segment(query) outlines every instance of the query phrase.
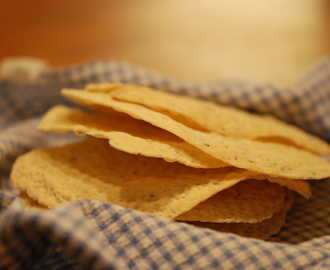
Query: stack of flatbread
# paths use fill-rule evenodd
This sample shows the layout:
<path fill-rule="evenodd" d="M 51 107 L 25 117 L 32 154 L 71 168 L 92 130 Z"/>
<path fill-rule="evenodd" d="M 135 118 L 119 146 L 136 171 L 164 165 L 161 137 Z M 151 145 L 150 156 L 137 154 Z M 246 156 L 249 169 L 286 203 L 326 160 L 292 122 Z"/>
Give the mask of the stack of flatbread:
<path fill-rule="evenodd" d="M 163 92 L 144 87 L 121 84 L 94 84 L 82 89 L 62 89 L 62 95 L 82 106 L 85 110 L 58 105 L 50 109 L 41 120 L 38 129 L 50 132 L 71 132 L 84 137 L 81 141 L 64 146 L 34 150 L 17 158 L 12 171 L 11 178 L 15 186 L 22 191 L 21 196 L 27 208 L 40 210 L 54 207 L 73 200 L 94 199 L 119 205 L 159 217 L 226 232 L 230 232 L 246 236 L 266 239 L 279 232 L 283 225 L 294 198 L 292 191 L 308 199 L 311 195 L 309 180 L 318 180 L 330 177 L 330 164 L 321 156 L 330 154 L 330 144 L 300 129 L 269 116 L 257 115 L 235 108 L 193 98 Z"/>

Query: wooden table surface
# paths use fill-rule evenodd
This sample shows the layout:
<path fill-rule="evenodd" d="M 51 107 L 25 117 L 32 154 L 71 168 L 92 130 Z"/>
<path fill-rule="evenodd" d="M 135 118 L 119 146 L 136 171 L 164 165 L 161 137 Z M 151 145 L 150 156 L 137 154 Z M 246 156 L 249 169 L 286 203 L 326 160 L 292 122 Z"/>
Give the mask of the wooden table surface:
<path fill-rule="evenodd" d="M 330 52 L 330 0 L 231 0 L 180 0 L 154 1 L 150 0 L 130 1 L 100 0 L 18 0 L 12 1 L 0 0 L 0 61 L 9 57 L 26 56 L 40 58 L 47 61 L 49 65 L 57 68 L 97 59 L 112 59 L 126 61 L 159 71 L 179 78 L 196 81 L 229 78 L 237 78 L 265 82 L 273 82 L 281 84 L 292 84 L 313 64 Z"/>

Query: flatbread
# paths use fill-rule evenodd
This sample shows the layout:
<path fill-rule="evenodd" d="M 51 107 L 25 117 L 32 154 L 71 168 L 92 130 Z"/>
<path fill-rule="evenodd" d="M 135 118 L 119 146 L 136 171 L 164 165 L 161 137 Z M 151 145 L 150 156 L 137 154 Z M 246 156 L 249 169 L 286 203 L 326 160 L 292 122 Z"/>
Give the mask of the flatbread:
<path fill-rule="evenodd" d="M 271 142 L 276 142 L 293 145 L 321 155 L 330 155 L 330 144 L 316 136 L 308 133 L 297 127 L 286 123 L 275 118 L 269 115 L 254 114 L 231 106 L 226 106 L 203 100 L 187 96 L 171 94 L 167 92 L 159 91 L 150 88 L 125 84 L 102 84 L 100 85 L 88 85 L 85 90 L 90 91 L 108 93 L 114 98 L 118 100 L 143 105 L 153 110 L 163 113 L 188 126 L 204 131 L 217 132 L 223 135 L 253 139 Z"/>
<path fill-rule="evenodd" d="M 267 240 L 272 236 L 278 234 L 285 223 L 287 214 L 290 209 L 292 205 L 294 200 L 292 195 L 290 191 L 288 191 L 284 204 L 284 206 L 281 211 L 276 213 L 269 219 L 264 220 L 260 222 L 254 223 L 214 223 L 208 222 L 188 221 L 184 222 L 194 226 L 213 230 L 221 232 L 231 233 L 246 237 L 254 238 L 258 239 Z"/>
<path fill-rule="evenodd" d="M 38 129 L 45 131 L 65 132 L 72 131 L 78 135 L 89 135 L 94 137 L 108 139 L 111 146 L 122 151 L 133 154 L 151 157 L 162 158 L 168 162 L 178 162 L 190 167 L 199 168 L 219 168 L 228 166 L 230 165 L 207 154 L 194 146 L 189 144 L 171 133 L 140 120 L 135 119 L 125 114 L 114 111 L 105 116 L 98 114 L 90 114 L 79 109 L 59 105 L 50 109 L 44 116 L 38 126 Z"/>
<path fill-rule="evenodd" d="M 176 220 L 187 221 L 193 221 L 219 223 L 255 223 L 272 217 L 275 212 L 280 212 L 284 205 L 286 193 L 286 189 L 279 185 L 268 181 L 252 180 L 247 180 L 238 183 L 233 186 L 214 195 L 205 201 L 200 203 L 189 211 L 177 217 Z"/>
<path fill-rule="evenodd" d="M 112 203 L 167 219 L 172 219 L 189 210 L 201 202 L 219 192 L 236 184 L 241 181 L 254 178 L 264 179 L 268 177 L 261 174 L 231 167 L 216 169 L 195 169 L 176 163 L 169 163 L 161 159 L 132 155 L 115 149 L 109 146 L 107 140 L 90 138 L 81 142 L 60 147 L 37 149 L 19 157 L 14 164 L 11 175 L 14 186 L 24 191 L 34 200 L 47 207 L 54 207 L 62 203 L 82 199 L 93 199 Z"/>
<path fill-rule="evenodd" d="M 272 177 L 281 177 L 293 179 L 322 179 L 330 176 L 330 163 L 324 159 L 307 151 L 290 146 L 280 144 L 257 141 L 241 138 L 224 136 L 218 133 L 212 132 L 203 132 L 184 125 L 174 120 L 168 116 L 152 110 L 140 105 L 117 101 L 112 99 L 108 93 L 89 92 L 78 90 L 62 90 L 62 94 L 66 97 L 76 102 L 89 107 L 97 111 L 99 110 L 106 114 L 108 108 L 116 110 L 120 112 L 126 113 L 135 118 L 143 120 L 170 132 L 215 158 L 236 167 L 269 175 Z"/>

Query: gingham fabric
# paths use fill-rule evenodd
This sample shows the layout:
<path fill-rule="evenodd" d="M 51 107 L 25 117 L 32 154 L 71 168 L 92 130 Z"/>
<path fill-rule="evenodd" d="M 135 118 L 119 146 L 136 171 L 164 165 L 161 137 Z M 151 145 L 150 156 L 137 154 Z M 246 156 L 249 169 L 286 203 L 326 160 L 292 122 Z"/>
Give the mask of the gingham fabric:
<path fill-rule="evenodd" d="M 256 240 L 194 227 L 153 217 L 142 213 L 100 201 L 84 200 L 67 203 L 51 210 L 36 212 L 24 210 L 21 200 L 17 196 L 18 192 L 10 184 L 10 169 L 16 157 L 35 148 L 72 142 L 76 137 L 69 134 L 56 134 L 40 132 L 35 129 L 43 113 L 55 104 L 65 104 L 75 106 L 60 96 L 59 90 L 64 87 L 82 88 L 86 83 L 107 82 L 122 82 L 148 86 L 164 91 L 194 96 L 225 104 L 231 104 L 249 110 L 262 113 L 269 113 L 301 127 L 330 141 L 330 58 L 325 58 L 314 67 L 294 87 L 282 87 L 272 84 L 258 85 L 246 82 L 226 81 L 198 83 L 186 82 L 126 63 L 111 61 L 95 61 L 58 70 L 44 70 L 36 80 L 23 82 L 4 78 L 0 83 L 0 269 L 330 269 L 330 183 L 328 179 L 312 182 L 313 198 L 307 201 L 300 196 L 296 196 L 296 201 L 281 232 L 267 241 Z"/>

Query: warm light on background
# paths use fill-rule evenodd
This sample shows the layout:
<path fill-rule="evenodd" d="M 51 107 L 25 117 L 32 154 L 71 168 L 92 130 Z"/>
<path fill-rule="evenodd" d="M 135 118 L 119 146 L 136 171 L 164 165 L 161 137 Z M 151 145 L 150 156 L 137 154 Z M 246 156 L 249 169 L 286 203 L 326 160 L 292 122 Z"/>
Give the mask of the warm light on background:
<path fill-rule="evenodd" d="M 330 29 L 330 3 L 326 0 L 272 0 L 268 1 L 258 0 L 208 0 L 204 1 L 194 0 L 173 0 L 161 1 L 143 0 L 139 1 L 89 0 L 44 0 L 22 1 L 0 1 L 0 59 L 16 56 L 29 56 L 44 59 L 52 66 L 57 67 L 70 65 L 96 59 L 108 59 L 123 60 L 162 72 L 179 78 L 193 80 L 210 80 L 226 78 L 238 78 L 256 81 L 268 81 L 284 84 L 294 83 L 311 65 L 330 52 L 330 38 L 328 33 Z"/>

